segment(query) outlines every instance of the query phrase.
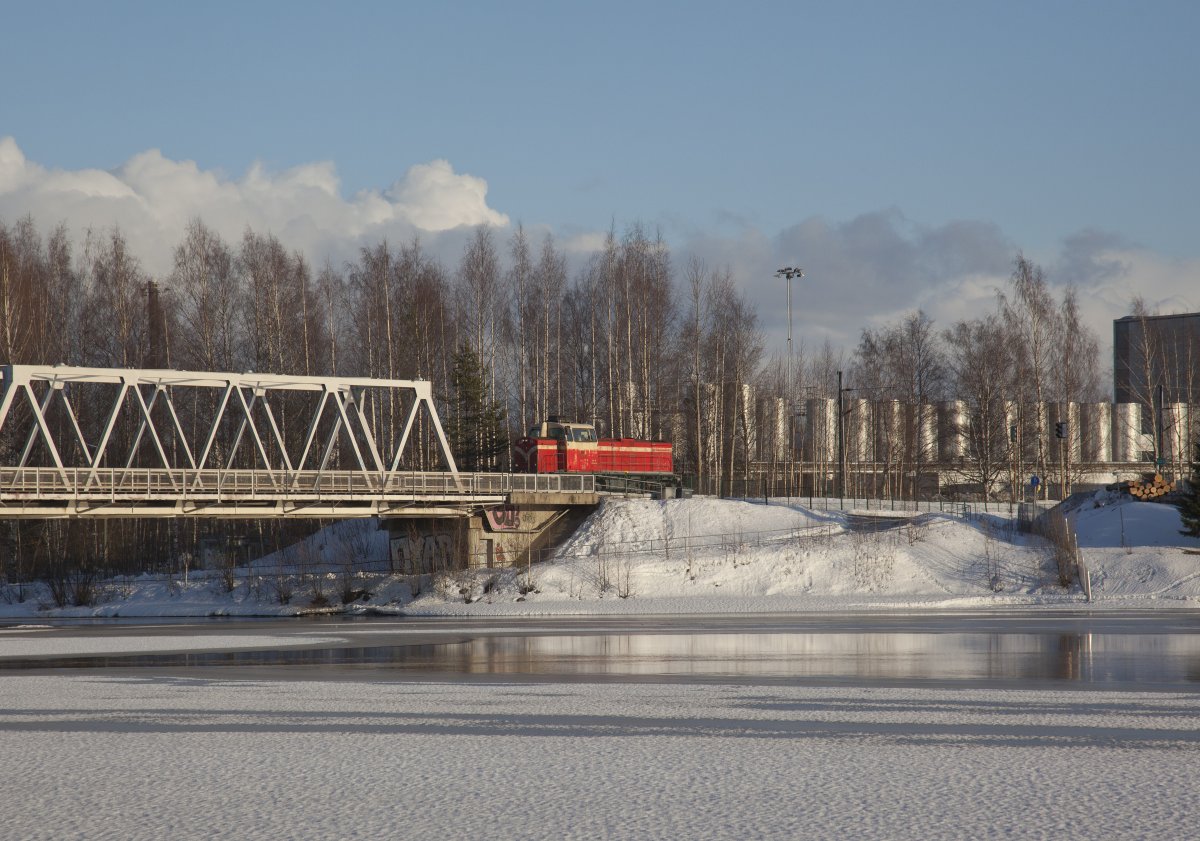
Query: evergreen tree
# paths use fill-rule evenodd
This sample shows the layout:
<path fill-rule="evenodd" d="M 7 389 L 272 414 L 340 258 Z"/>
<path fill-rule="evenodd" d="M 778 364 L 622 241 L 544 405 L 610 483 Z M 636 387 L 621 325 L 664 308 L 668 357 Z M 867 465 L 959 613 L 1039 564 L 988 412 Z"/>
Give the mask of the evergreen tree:
<path fill-rule="evenodd" d="M 452 394 L 450 399 L 451 413 L 447 425 L 449 443 L 459 469 L 470 472 L 494 469 L 503 453 L 508 449 L 500 404 L 486 397 L 483 366 L 477 354 L 465 343 L 454 354 L 451 381 Z"/>
<path fill-rule="evenodd" d="M 1181 519 L 1184 526 L 1180 533 L 1189 536 L 1200 536 L 1200 441 L 1198 441 L 1195 448 L 1187 490 L 1183 492 L 1176 504 L 1180 511 Z"/>

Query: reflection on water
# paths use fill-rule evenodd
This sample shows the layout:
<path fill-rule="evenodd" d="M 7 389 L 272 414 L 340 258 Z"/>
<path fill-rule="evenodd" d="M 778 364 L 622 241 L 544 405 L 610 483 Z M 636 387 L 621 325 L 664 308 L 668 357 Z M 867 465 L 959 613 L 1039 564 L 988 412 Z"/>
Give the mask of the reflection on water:
<path fill-rule="evenodd" d="M 869 683 L 873 681 L 1066 681 L 1090 683 L 1186 683 L 1200 681 L 1200 634 L 1045 633 L 969 632 L 935 633 L 877 632 L 771 632 L 762 633 L 692 632 L 621 633 L 607 632 L 524 635 L 516 632 L 473 636 L 463 630 L 441 642 L 253 651 L 62 658 L 0 662 L 0 669 L 170 666 L 248 666 L 369 667 L 377 670 L 469 675 L 512 675 L 613 678 L 665 676 L 703 678 L 833 679 Z"/>
<path fill-rule="evenodd" d="M 658 675 L 746 677 L 953 680 L 1003 679 L 1012 680 L 1044 679 L 1097 682 L 1177 682 L 1197 680 L 1196 667 L 1200 662 L 1200 638 L 1157 636 L 1122 637 L 1087 634 L 955 634 L 774 633 L 750 634 L 622 635 L 482 638 L 443 646 L 422 646 L 420 652 L 401 652 L 398 663 L 411 664 L 420 659 L 424 668 L 486 674 Z"/>

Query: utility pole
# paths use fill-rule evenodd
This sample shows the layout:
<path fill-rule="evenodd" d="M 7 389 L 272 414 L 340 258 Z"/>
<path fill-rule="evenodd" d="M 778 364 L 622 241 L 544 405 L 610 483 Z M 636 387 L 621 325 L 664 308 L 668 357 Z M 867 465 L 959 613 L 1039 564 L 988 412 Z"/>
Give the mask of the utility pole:
<path fill-rule="evenodd" d="M 1157 387 L 1155 394 L 1156 398 L 1155 415 L 1155 474 L 1161 474 L 1164 468 L 1166 452 L 1164 430 L 1164 418 L 1165 388 L 1161 382 Z"/>
<path fill-rule="evenodd" d="M 1069 433 L 1069 422 L 1060 420 L 1055 422 L 1055 435 L 1058 442 L 1060 461 L 1060 500 L 1065 500 L 1068 493 L 1066 449 Z"/>
<path fill-rule="evenodd" d="M 1060 465 L 1061 485 L 1060 496 L 1062 501 L 1065 501 L 1069 492 L 1067 469 L 1067 457 L 1066 452 L 1069 440 L 1064 434 L 1064 439 L 1060 441 Z"/>
<path fill-rule="evenodd" d="M 847 389 L 843 389 L 843 375 L 840 369 L 837 373 L 837 439 L 839 470 L 839 508 L 844 508 L 844 502 L 846 483 L 846 474 L 847 470 L 844 437 L 844 423 L 843 394 Z"/>

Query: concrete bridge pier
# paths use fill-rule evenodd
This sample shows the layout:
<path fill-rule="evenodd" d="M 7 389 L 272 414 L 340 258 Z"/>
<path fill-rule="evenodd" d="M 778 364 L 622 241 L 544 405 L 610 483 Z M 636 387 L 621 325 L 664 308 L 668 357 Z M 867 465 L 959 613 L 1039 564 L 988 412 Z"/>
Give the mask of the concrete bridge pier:
<path fill-rule="evenodd" d="M 403 574 L 423 574 L 470 568 L 497 568 L 523 565 L 541 560 L 568 539 L 599 503 L 599 495 L 592 492 L 566 493 L 546 493 L 512 492 L 504 503 L 478 507 L 469 511 L 384 517 L 383 522 L 388 531 L 392 569 Z"/>

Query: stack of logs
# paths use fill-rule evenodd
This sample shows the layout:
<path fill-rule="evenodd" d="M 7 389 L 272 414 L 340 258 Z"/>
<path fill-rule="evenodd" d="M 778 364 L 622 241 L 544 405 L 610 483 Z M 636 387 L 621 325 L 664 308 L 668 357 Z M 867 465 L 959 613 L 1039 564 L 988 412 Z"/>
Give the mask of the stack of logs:
<path fill-rule="evenodd" d="M 1152 479 L 1129 481 L 1128 488 L 1130 493 L 1134 498 L 1145 501 L 1152 500 L 1176 490 L 1176 482 L 1164 480 L 1161 474 L 1155 474 Z"/>

